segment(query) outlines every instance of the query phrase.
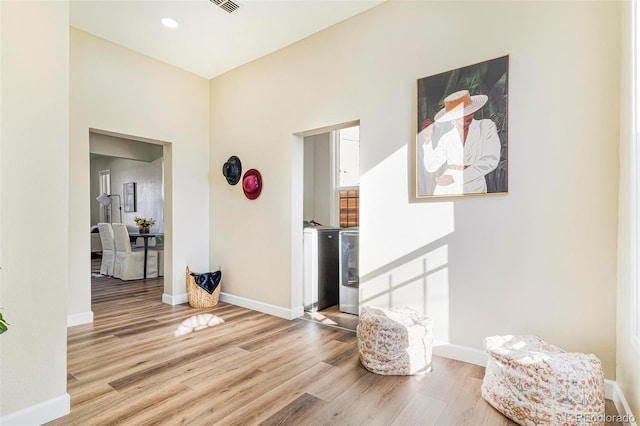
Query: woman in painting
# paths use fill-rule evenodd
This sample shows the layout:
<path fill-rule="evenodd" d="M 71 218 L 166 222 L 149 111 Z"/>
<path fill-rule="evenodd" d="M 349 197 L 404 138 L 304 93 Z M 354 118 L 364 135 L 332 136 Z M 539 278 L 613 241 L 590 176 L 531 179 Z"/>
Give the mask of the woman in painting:
<path fill-rule="evenodd" d="M 433 195 L 460 195 L 468 193 L 487 193 L 487 187 L 485 176 L 496 168 L 500 159 L 501 146 L 495 123 L 489 119 L 474 120 L 474 113 L 484 106 L 487 101 L 487 95 L 470 95 L 468 90 L 462 90 L 451 94 L 444 99 L 445 107 L 435 114 L 435 123 L 428 125 L 421 131 L 423 138 L 423 163 L 426 171 L 433 173 L 446 163 L 446 168 L 443 173 L 435 178 L 436 184 Z M 450 130 L 446 131 L 437 141 L 433 141 L 434 127 L 451 122 L 453 125 Z"/>

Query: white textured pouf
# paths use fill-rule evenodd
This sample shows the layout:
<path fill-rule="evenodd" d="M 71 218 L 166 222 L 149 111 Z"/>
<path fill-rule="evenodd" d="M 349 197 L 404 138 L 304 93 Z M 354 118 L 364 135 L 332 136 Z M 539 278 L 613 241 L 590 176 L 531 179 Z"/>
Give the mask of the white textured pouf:
<path fill-rule="evenodd" d="M 386 309 L 371 307 L 363 307 L 360 314 L 357 330 L 358 345 L 360 360 L 366 369 L 372 372 L 383 375 L 412 375 L 431 371 L 433 335 L 432 321 L 427 317 L 409 308 L 400 308 Z"/>
<path fill-rule="evenodd" d="M 484 347 L 489 357 L 481 391 L 483 398 L 504 415 L 521 425 L 604 425 L 605 413 L 604 373 L 599 359 L 594 354 L 568 353 L 536 336 L 527 335 L 489 336 L 484 341 Z"/>

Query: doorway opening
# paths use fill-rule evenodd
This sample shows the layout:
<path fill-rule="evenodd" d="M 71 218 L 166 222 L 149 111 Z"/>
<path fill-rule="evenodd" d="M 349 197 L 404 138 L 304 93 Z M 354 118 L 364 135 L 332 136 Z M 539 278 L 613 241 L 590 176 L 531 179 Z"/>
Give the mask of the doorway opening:
<path fill-rule="evenodd" d="M 137 272 L 132 270 L 141 263 L 141 279 L 145 280 L 153 278 L 162 282 L 160 288 L 171 288 L 171 279 L 164 280 L 165 264 L 170 264 L 170 209 L 165 209 L 167 169 L 170 173 L 171 150 L 170 144 L 143 138 L 90 129 L 89 133 L 90 157 L 89 179 L 90 185 L 89 193 L 91 236 L 91 279 L 132 280 L 137 279 Z M 98 230 L 98 223 L 123 224 L 129 236 L 131 251 L 141 251 L 145 253 L 144 262 L 128 262 L 122 266 L 120 278 L 114 278 L 115 270 L 115 259 L 109 274 L 105 274 L 106 267 L 103 263 L 102 243 Z M 142 231 L 137 221 L 140 217 L 153 223 L 149 234 L 143 234 L 138 238 L 134 237 Z M 163 299 L 163 293 L 159 292 L 158 297 Z M 150 262 L 151 256 L 158 256 Z"/>
<path fill-rule="evenodd" d="M 305 319 L 355 331 L 358 322 L 359 304 L 359 274 L 358 270 L 359 212 L 359 154 L 360 150 L 359 123 L 348 123 L 325 131 L 305 136 L 303 142 L 303 215 L 302 271 L 303 275 L 302 298 Z"/>

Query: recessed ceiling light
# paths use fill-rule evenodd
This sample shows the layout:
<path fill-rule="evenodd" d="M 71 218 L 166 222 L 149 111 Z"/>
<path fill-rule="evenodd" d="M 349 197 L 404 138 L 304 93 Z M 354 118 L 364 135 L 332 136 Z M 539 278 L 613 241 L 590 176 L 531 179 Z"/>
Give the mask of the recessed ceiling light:
<path fill-rule="evenodd" d="M 178 23 L 175 19 L 165 17 L 161 19 L 162 24 L 167 27 L 170 28 L 176 28 L 178 27 Z"/>

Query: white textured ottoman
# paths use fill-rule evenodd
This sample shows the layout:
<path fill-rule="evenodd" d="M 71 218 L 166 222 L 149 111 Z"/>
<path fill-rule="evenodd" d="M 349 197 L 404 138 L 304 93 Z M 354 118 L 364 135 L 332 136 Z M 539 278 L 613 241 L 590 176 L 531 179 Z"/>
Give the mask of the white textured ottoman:
<path fill-rule="evenodd" d="M 482 397 L 504 415 L 521 425 L 603 425 L 605 418 L 604 375 L 599 358 L 592 354 L 568 353 L 536 336 L 499 336 L 487 337 L 484 341 L 484 347 L 489 357 L 485 375 L 481 389 Z"/>
<path fill-rule="evenodd" d="M 408 308 L 385 309 L 372 307 L 362 307 L 357 328 L 358 347 L 360 360 L 366 369 L 372 372 L 383 375 L 410 375 L 423 373 L 431 371 L 433 335 L 433 327 L 430 319 L 415 311 Z"/>

